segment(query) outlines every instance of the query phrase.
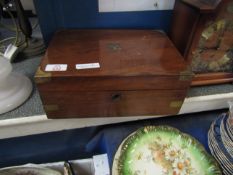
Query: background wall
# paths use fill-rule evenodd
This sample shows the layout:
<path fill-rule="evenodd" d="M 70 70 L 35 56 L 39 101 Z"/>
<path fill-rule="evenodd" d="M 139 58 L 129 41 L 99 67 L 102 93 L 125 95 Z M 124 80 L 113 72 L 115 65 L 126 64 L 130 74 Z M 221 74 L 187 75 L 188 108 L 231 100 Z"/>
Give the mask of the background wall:
<path fill-rule="evenodd" d="M 158 29 L 163 30 L 167 32 L 169 29 L 172 13 L 171 9 L 166 10 L 154 9 L 156 10 L 138 11 L 109 12 L 99 13 L 99 7 L 98 0 L 68 0 L 34 0 L 36 10 L 38 15 L 42 33 L 47 44 L 55 31 L 64 28 L 116 28 L 139 29 Z M 174 0 L 164 0 L 169 2 L 174 4 Z"/>
<path fill-rule="evenodd" d="M 25 10 L 32 10 L 35 15 L 35 9 L 34 5 L 33 0 L 21 0 L 21 2 Z"/>

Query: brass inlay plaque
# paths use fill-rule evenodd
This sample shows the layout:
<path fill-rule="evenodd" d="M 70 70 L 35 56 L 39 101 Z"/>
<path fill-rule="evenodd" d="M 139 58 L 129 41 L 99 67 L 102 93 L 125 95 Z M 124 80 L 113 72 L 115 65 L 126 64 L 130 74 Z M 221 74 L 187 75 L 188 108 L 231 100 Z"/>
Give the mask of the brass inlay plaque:
<path fill-rule="evenodd" d="M 183 101 L 172 101 L 169 106 L 171 107 L 169 108 L 181 108 L 182 104 L 183 106 Z"/>
<path fill-rule="evenodd" d="M 44 105 L 44 109 L 46 112 L 50 112 L 59 110 L 59 109 L 58 105 Z"/>
<path fill-rule="evenodd" d="M 107 46 L 110 50 L 115 52 L 118 51 L 122 50 L 122 49 L 119 43 L 109 43 Z"/>
<path fill-rule="evenodd" d="M 191 67 L 188 67 L 188 69 L 184 71 L 180 72 L 180 75 L 179 80 L 182 81 L 191 81 L 193 76 L 194 76 L 194 74 L 191 69 Z"/>
<path fill-rule="evenodd" d="M 46 72 L 40 69 L 42 68 L 39 66 L 36 73 L 34 78 L 36 83 L 38 84 L 47 83 L 45 82 L 50 82 L 51 80 L 51 75 L 53 75 L 49 72 Z"/>

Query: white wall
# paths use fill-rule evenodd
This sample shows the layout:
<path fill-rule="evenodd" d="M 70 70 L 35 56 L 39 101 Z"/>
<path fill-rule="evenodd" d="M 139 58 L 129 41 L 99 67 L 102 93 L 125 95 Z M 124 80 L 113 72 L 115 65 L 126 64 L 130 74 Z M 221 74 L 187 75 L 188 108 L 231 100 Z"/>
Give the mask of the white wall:
<path fill-rule="evenodd" d="M 99 0 L 99 12 L 114 12 L 133 11 L 143 11 L 160 10 L 168 10 L 173 9 L 175 1 L 176 0 Z"/>

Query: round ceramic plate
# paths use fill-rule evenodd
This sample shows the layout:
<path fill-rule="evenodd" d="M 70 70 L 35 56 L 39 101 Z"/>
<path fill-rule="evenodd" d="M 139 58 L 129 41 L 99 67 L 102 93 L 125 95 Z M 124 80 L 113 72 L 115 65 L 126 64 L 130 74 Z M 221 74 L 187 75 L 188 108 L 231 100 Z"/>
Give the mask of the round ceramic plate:
<path fill-rule="evenodd" d="M 34 167 L 13 167 L 11 168 L 7 168 L 0 170 L 0 174 L 3 175 L 61 175 L 61 173 L 57 171 L 50 169 L 46 168 Z"/>
<path fill-rule="evenodd" d="M 145 175 L 143 174 L 152 175 L 175 175 L 173 174 L 180 175 L 222 175 L 221 171 L 218 165 L 214 159 L 207 153 L 202 145 L 196 140 L 192 137 L 186 134 L 182 133 L 178 130 L 174 128 L 167 126 L 149 126 L 140 129 L 126 138 L 119 148 L 115 156 L 112 169 L 113 175 Z"/>
<path fill-rule="evenodd" d="M 229 117 L 226 116 L 222 119 L 220 127 L 220 132 L 222 140 L 222 142 L 224 146 L 232 158 L 233 158 L 233 140 L 231 140 L 230 136 L 229 138 L 230 133 L 228 131 L 226 127 L 227 118 Z"/>
<path fill-rule="evenodd" d="M 227 131 L 229 132 L 229 136 L 231 139 L 232 141 L 233 139 L 233 124 L 232 126 L 230 121 L 231 119 L 232 118 L 228 117 L 226 124 Z"/>
<path fill-rule="evenodd" d="M 214 156 L 221 166 L 225 175 L 232 175 L 233 173 L 232 157 L 230 156 L 228 151 L 223 143 L 223 137 L 221 130 L 221 126 L 223 123 L 226 116 L 224 115 L 222 115 L 214 121 L 211 125 L 208 135 L 208 142 L 210 150 L 213 156 Z"/>

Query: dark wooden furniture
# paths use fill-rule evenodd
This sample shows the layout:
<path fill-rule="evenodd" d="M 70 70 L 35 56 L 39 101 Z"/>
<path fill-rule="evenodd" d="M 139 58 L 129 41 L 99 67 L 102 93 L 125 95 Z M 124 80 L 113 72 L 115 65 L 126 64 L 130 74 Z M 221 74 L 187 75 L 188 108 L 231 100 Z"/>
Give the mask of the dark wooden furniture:
<path fill-rule="evenodd" d="M 233 0 L 176 0 L 174 11 L 172 27 L 171 26 L 170 38 L 189 64 L 191 64 L 192 70 L 196 74 L 192 82 L 192 85 L 203 85 L 220 83 L 233 82 L 233 9 Z"/>
<path fill-rule="evenodd" d="M 168 114 L 178 114 L 191 82 L 192 75 L 186 64 L 182 57 L 165 34 L 157 31 L 145 30 L 65 30 L 56 33 L 48 48 L 40 66 L 35 76 L 35 80 L 37 84 L 48 118 L 94 117 L 125 116 L 153 115 Z M 49 64 L 68 64 L 67 71 L 58 71 L 46 72 L 45 67 Z M 77 70 L 75 65 L 85 63 L 99 63 L 101 68 Z"/>

